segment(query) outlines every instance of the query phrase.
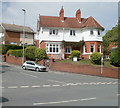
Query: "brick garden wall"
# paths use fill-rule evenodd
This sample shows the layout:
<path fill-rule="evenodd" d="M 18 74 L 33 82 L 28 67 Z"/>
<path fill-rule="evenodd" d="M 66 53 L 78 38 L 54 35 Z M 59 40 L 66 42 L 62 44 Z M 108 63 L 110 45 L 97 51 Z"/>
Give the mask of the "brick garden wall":
<path fill-rule="evenodd" d="M 9 56 L 6 55 L 6 62 L 9 63 L 17 65 L 22 65 L 22 57 Z"/>
<path fill-rule="evenodd" d="M 109 68 L 103 67 L 102 72 L 101 74 L 101 67 L 95 67 L 88 65 L 80 65 L 76 64 L 66 63 L 53 62 L 50 66 L 50 69 L 56 71 L 60 71 L 67 72 L 76 73 L 88 75 L 98 76 L 107 77 L 114 78 L 118 78 L 118 74 L 120 74 L 120 71 L 119 73 L 118 69 Z"/>

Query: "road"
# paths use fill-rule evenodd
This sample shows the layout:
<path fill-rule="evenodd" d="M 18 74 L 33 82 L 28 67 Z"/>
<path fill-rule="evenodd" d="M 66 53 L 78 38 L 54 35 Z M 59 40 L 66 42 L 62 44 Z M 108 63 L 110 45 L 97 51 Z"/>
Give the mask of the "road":
<path fill-rule="evenodd" d="M 1 72 L 2 76 L 2 87 L 1 85 L 2 92 L 3 106 L 118 106 L 118 95 L 119 97 L 118 88 L 118 80 L 116 79 L 108 78 L 104 78 L 100 77 L 83 75 L 70 73 L 58 72 L 53 71 L 43 72 L 37 72 L 29 70 L 24 70 L 19 66 L 12 65 L 4 63 L 3 62 L 3 67 Z"/>

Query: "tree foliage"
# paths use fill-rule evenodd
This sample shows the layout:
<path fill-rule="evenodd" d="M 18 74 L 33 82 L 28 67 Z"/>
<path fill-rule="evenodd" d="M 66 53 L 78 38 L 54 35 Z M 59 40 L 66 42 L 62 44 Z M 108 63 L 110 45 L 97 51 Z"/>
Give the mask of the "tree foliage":
<path fill-rule="evenodd" d="M 35 60 L 35 53 L 36 47 L 34 46 L 30 46 L 26 48 L 25 49 L 25 55 L 26 59 L 33 60 Z"/>
<path fill-rule="evenodd" d="M 44 48 L 37 48 L 35 51 L 35 57 L 37 61 L 41 61 L 43 59 L 47 59 L 48 58 L 46 53 L 46 49 Z"/>
<path fill-rule="evenodd" d="M 92 53 L 90 57 L 92 57 L 90 59 L 93 64 L 99 64 L 97 65 L 101 64 L 101 59 L 102 55 L 98 52 L 93 52 L 95 53 Z"/>
<path fill-rule="evenodd" d="M 108 31 L 107 32 L 104 36 L 103 39 L 104 52 L 105 54 L 109 54 L 110 52 L 109 45 L 112 41 L 113 42 L 117 45 L 119 46 L 120 41 L 119 43 L 120 39 L 120 35 L 119 37 L 120 33 L 119 35 L 120 31 L 120 24 L 117 25 L 110 30 Z"/>
<path fill-rule="evenodd" d="M 110 60 L 112 65 L 119 66 L 120 68 L 120 48 L 119 48 L 115 49 L 115 50 L 111 52 L 110 56 Z"/>
<path fill-rule="evenodd" d="M 71 53 L 70 58 L 71 58 L 75 57 L 80 58 L 80 56 L 81 52 L 77 50 L 73 50 Z"/>

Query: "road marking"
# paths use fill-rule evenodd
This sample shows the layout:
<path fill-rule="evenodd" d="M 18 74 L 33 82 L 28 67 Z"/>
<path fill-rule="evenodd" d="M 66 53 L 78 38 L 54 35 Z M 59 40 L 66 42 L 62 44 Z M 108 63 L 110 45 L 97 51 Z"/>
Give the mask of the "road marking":
<path fill-rule="evenodd" d="M 20 73 L 33 77 L 38 78 L 38 77 L 33 75 L 22 72 Z"/>
<path fill-rule="evenodd" d="M 1 89 L 6 87 L 0 87 Z"/>
<path fill-rule="evenodd" d="M 118 84 L 118 82 L 114 82 L 111 84 Z"/>
<path fill-rule="evenodd" d="M 30 86 L 20 86 L 20 88 L 28 88 Z"/>
<path fill-rule="evenodd" d="M 49 81 L 60 83 L 65 83 L 67 82 L 63 82 L 55 80 L 46 80 Z"/>
<path fill-rule="evenodd" d="M 7 88 L 19 88 L 16 86 L 10 86 Z"/>
<path fill-rule="evenodd" d="M 51 85 L 55 87 L 59 86 L 61 85 Z"/>
<path fill-rule="evenodd" d="M 52 85 L 43 85 L 43 87 L 50 87 Z"/>
<path fill-rule="evenodd" d="M 41 86 L 38 85 L 34 85 L 36 86 L 32 86 L 30 87 L 37 88 Z"/>
<path fill-rule="evenodd" d="M 64 103 L 74 102 L 81 101 L 94 100 L 97 98 L 95 97 L 91 98 L 87 98 L 83 99 L 69 100 L 63 101 L 49 102 L 39 103 L 33 103 L 33 105 L 38 105 L 51 104 Z"/>

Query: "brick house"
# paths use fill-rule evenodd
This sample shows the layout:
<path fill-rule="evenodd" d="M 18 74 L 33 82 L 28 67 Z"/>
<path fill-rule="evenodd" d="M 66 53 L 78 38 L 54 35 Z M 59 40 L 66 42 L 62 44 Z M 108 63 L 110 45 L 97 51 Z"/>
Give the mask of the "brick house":
<path fill-rule="evenodd" d="M 47 56 L 48 54 L 49 58 L 58 59 L 64 59 L 70 56 L 72 50 L 80 50 L 82 53 L 82 58 L 90 58 L 90 55 L 94 52 L 99 52 L 102 54 L 103 51 L 101 50 L 103 49 L 102 42 L 102 31 L 105 29 L 91 16 L 87 18 L 82 18 L 80 9 L 77 10 L 75 14 L 75 17 L 65 17 L 64 15 L 64 11 L 63 7 L 62 7 L 59 13 L 59 16 L 41 16 L 40 14 L 37 23 L 37 46 L 41 48 L 46 48 Z M 84 41 L 85 44 L 82 47 L 82 49 L 80 48 L 81 46 L 78 45 L 77 47 L 68 46 L 62 47 L 62 43 L 63 41 L 72 43 L 77 43 L 81 41 Z"/>
<path fill-rule="evenodd" d="M 23 43 L 23 30 L 24 26 L 17 25 L 13 24 L 8 24 L 2 23 L 0 27 L 1 28 L 3 29 L 1 33 L 0 34 L 1 35 L 0 38 L 2 38 L 2 44 L 11 44 L 22 45 Z M 34 44 L 34 31 L 29 27 L 25 27 L 25 35 L 24 42 L 26 45 L 33 44 Z"/>

